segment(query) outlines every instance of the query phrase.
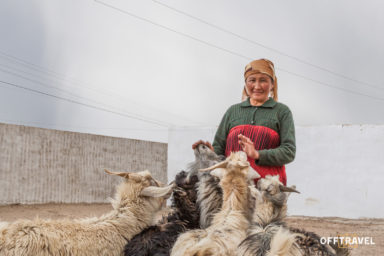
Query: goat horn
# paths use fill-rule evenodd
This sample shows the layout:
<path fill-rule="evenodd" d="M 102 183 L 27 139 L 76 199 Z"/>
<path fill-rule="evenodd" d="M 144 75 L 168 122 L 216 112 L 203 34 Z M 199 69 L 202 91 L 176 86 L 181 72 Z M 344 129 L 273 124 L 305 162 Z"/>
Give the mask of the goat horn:
<path fill-rule="evenodd" d="M 228 161 L 223 161 L 221 162 L 216 164 L 210 167 L 203 169 L 198 170 L 201 172 L 204 172 L 212 170 L 218 168 L 226 168 L 228 163 Z"/>
<path fill-rule="evenodd" d="M 287 187 L 283 185 L 279 185 L 279 187 L 280 191 L 285 192 L 290 192 L 301 193 L 294 188 L 296 188 L 295 186 L 289 187 Z"/>
<path fill-rule="evenodd" d="M 175 186 L 174 184 L 163 187 L 160 187 L 150 186 L 143 189 L 140 193 L 141 196 L 158 197 L 160 197 L 169 198 Z"/>
<path fill-rule="evenodd" d="M 106 169 L 103 170 L 108 174 L 113 175 L 114 175 L 122 177 L 126 179 L 132 179 L 138 182 L 142 181 L 141 180 L 141 177 L 138 177 L 140 176 L 134 173 L 128 172 L 113 172 Z"/>
<path fill-rule="evenodd" d="M 113 172 L 106 169 L 103 170 L 108 174 L 113 175 L 114 175 L 126 178 L 130 177 L 129 176 L 129 172 Z"/>

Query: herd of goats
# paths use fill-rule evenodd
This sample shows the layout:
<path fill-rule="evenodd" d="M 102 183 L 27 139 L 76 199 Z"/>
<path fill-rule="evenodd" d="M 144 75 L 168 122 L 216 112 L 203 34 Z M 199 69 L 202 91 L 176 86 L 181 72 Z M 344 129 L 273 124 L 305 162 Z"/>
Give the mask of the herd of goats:
<path fill-rule="evenodd" d="M 125 180 L 118 186 L 115 197 L 112 201 L 113 210 L 98 218 L 50 220 L 37 219 L 31 220 L 20 220 L 13 222 L 0 222 L 0 255 L 12 256 L 87 255 L 166 256 L 201 256 L 216 255 L 221 256 L 244 255 L 269 256 L 328 255 L 349 255 L 350 251 L 331 244 L 321 244 L 319 235 L 300 229 L 289 227 L 283 222 L 287 212 L 287 200 L 290 193 L 298 192 L 294 186 L 286 187 L 279 180 L 279 176 L 267 176 L 261 179 L 254 186 L 254 179 L 259 178 L 258 173 L 251 168 L 244 151 L 233 153 L 225 159 L 217 155 L 201 143 L 194 151 L 195 161 L 188 165 L 187 171 L 180 171 L 170 185 L 165 185 L 151 177 L 148 171 L 132 173 L 126 172 L 112 172 L 105 170 L 108 174 L 120 176 Z M 172 207 L 166 207 L 166 201 L 171 195 Z"/>

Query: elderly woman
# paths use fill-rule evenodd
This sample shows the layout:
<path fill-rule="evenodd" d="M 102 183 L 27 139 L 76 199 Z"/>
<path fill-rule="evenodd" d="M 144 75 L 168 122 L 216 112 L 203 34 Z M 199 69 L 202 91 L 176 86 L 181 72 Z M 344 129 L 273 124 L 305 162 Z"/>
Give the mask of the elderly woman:
<path fill-rule="evenodd" d="M 192 145 L 194 149 L 198 144 L 203 143 L 210 147 L 218 154 L 227 156 L 233 151 L 237 151 L 241 150 L 245 152 L 252 167 L 260 174 L 262 178 L 268 175 L 279 175 L 281 181 L 285 186 L 287 179 L 284 165 L 294 160 L 296 148 L 295 143 L 295 129 L 292 114 L 289 108 L 285 105 L 277 101 L 278 97 L 277 92 L 277 80 L 273 63 L 266 59 L 254 60 L 246 66 L 244 74 L 245 84 L 243 91 L 243 102 L 233 105 L 227 110 L 222 119 L 215 136 L 213 144 L 213 149 L 209 142 L 199 141 Z"/>

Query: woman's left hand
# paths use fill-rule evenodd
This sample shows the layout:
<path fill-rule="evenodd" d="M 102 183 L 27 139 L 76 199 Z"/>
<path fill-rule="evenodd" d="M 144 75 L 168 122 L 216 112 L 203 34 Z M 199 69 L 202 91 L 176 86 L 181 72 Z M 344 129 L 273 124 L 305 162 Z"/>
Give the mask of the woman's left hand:
<path fill-rule="evenodd" d="M 238 142 L 242 149 L 247 155 L 249 157 L 253 159 L 257 159 L 259 158 L 259 154 L 257 150 L 256 150 L 252 141 L 247 137 L 241 134 L 239 134 L 238 137 L 239 141 Z"/>

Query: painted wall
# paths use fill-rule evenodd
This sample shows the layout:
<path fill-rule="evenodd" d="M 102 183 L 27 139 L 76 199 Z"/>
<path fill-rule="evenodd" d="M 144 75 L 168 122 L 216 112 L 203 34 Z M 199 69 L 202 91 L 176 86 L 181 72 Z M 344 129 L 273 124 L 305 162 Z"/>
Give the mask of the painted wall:
<path fill-rule="evenodd" d="M 381 161 L 384 156 L 384 125 L 332 125 L 330 126 L 300 126 L 296 127 L 297 154 L 294 162 L 286 166 L 288 179 L 288 185 L 296 185 L 301 194 L 292 194 L 288 206 L 289 215 L 324 216 L 334 216 L 352 218 L 367 217 L 384 218 L 384 204 L 382 204 L 382 187 L 384 183 L 384 168 Z M 216 128 L 192 129 L 175 128 L 170 131 L 168 149 L 168 174 L 169 178 L 173 177 L 177 171 L 185 167 L 186 163 L 193 161 L 192 143 L 200 139 L 208 140 L 212 142 Z"/>
<path fill-rule="evenodd" d="M 5 124 L 0 124 L 0 204 L 27 203 L 45 203 L 52 202 L 75 203 L 84 202 L 88 203 L 107 202 L 107 198 L 114 196 L 115 186 L 122 178 L 105 174 L 103 169 L 133 171 L 150 170 L 154 177 L 164 182 L 167 180 L 167 144 L 121 138 L 94 135 Z"/>

